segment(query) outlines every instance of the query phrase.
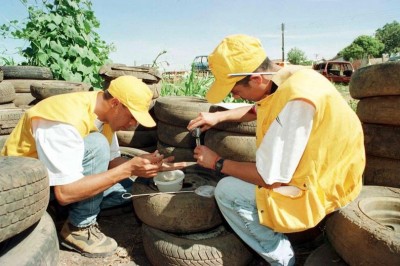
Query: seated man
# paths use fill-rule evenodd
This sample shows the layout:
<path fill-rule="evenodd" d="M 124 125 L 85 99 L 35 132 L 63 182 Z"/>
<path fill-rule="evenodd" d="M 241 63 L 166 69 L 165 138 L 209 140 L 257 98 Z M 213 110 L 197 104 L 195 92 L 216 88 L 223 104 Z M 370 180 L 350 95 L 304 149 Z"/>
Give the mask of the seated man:
<path fill-rule="evenodd" d="M 131 191 L 132 181 L 128 178 L 133 175 L 150 178 L 154 177 L 159 171 L 183 168 L 183 163 L 169 163 L 173 158 L 165 158 L 156 152 L 128 159 L 121 157 L 115 131 L 122 130 L 140 124 L 146 127 L 152 127 L 156 124 L 148 112 L 152 96 L 150 89 L 140 80 L 132 76 L 122 76 L 112 81 L 107 90 L 103 91 L 80 92 L 65 94 L 49 97 L 27 110 L 5 143 L 1 153 L 6 156 L 26 156 L 36 158 L 43 162 L 48 171 L 52 195 L 60 205 L 68 205 L 68 218 L 61 231 L 61 244 L 66 247 L 77 251 L 84 255 L 92 257 L 101 257 L 112 255 L 117 248 L 117 244 L 115 240 L 104 235 L 97 226 L 96 219 L 101 209 L 115 206 L 124 203 L 121 194 Z"/>

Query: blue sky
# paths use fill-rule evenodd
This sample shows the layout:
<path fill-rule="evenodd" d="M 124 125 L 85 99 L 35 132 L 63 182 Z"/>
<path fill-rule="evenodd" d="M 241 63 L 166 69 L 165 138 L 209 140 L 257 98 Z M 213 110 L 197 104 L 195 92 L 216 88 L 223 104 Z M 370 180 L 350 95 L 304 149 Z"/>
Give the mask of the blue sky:
<path fill-rule="evenodd" d="M 260 39 L 270 59 L 280 59 L 282 54 L 282 40 L 281 23 L 285 25 L 284 38 L 285 56 L 290 49 L 295 47 L 303 51 L 310 60 L 331 58 L 360 35 L 373 35 L 376 30 L 395 20 L 400 21 L 400 0 L 248 0 L 244 1 L 234 0 L 144 0 L 140 1 L 130 0 L 92 0 L 95 15 L 100 22 L 100 28 L 96 30 L 107 43 L 113 43 L 118 50 L 110 55 L 113 62 L 131 65 L 150 64 L 162 50 L 168 51 L 158 59 L 164 70 L 187 70 L 196 55 L 208 55 L 225 36 L 238 33 L 252 35 Z M 16 19 L 21 20 L 27 17 L 27 11 L 19 0 L 2 0 L 0 7 L 0 24 Z M 10 53 L 17 47 L 23 46 L 22 42 L 0 39 L 0 51 L 7 49 Z"/>

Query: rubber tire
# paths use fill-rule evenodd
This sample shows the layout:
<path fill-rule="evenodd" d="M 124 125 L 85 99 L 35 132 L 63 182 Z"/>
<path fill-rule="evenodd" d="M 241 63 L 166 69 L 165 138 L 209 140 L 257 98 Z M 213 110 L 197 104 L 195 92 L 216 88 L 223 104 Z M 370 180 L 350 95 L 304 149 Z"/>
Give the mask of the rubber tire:
<path fill-rule="evenodd" d="M 205 239 L 192 239 L 195 235 L 185 234 L 187 235 L 178 235 L 167 233 L 144 224 L 142 226 L 142 232 L 144 249 L 147 257 L 153 266 L 176 265 L 225 265 L 234 266 L 249 265 L 252 259 L 252 254 L 247 247 L 234 233 L 230 232 L 221 226 L 216 229 L 196 235 Z M 216 233 L 220 230 L 220 234 Z"/>
<path fill-rule="evenodd" d="M 157 144 L 157 132 L 156 130 L 148 131 L 127 131 L 123 130 L 125 131 L 117 131 L 116 133 L 119 144 L 121 146 L 137 148 L 142 148 L 152 146 L 156 146 Z"/>
<path fill-rule="evenodd" d="M 9 136 L 10 135 L 0 135 L 0 152 L 4 146 L 5 143 Z"/>
<path fill-rule="evenodd" d="M 186 127 L 172 125 L 159 121 L 157 128 L 157 132 L 158 140 L 166 144 L 174 147 L 194 149 L 196 146 L 196 140 L 187 129 Z M 204 134 L 202 134 L 201 138 L 204 138 Z"/>
<path fill-rule="evenodd" d="M 16 93 L 16 97 L 14 101 L 13 101 L 16 107 L 21 107 L 32 106 L 39 102 L 41 100 L 37 100 L 30 92 L 28 93 Z"/>
<path fill-rule="evenodd" d="M 221 224 L 223 219 L 214 198 L 209 198 L 200 196 L 194 193 L 182 193 L 180 194 L 161 194 L 149 196 L 133 197 L 132 199 L 135 212 L 141 221 L 146 224 L 163 231 L 177 233 L 189 233 L 207 230 L 217 226 Z M 216 182 L 212 178 L 192 173 L 194 174 L 185 174 L 182 191 L 189 191 L 194 190 L 198 187 L 204 185 L 216 186 Z M 154 193 L 159 192 L 154 184 L 134 183 L 132 190 L 132 194 L 137 195 L 137 194 Z"/>
<path fill-rule="evenodd" d="M 51 80 L 53 79 L 53 75 L 50 69 L 51 68 L 46 67 L 30 66 L 1 66 L 2 71 L 3 69 L 4 75 L 4 79 L 38 79 Z"/>
<path fill-rule="evenodd" d="M 142 66 L 127 66 L 124 64 L 109 64 L 101 67 L 99 71 L 100 76 L 102 76 L 105 81 L 104 87 L 108 89 L 109 82 L 114 79 L 120 76 L 128 75 L 133 76 L 137 78 L 142 80 L 145 84 L 151 84 L 158 83 L 161 79 L 160 75 L 155 68 L 151 68 Z"/>
<path fill-rule="evenodd" d="M 32 226 L 13 238 L 8 240 L 4 249 L 0 257 L 0 265 L 19 265 L 23 266 L 34 265 L 58 265 L 59 261 L 59 246 L 56 229 L 53 221 L 48 213 L 45 213 L 37 224 Z M 4 243 L 0 244 L 4 246 Z"/>
<path fill-rule="evenodd" d="M 12 102 L 15 98 L 16 97 L 15 92 L 13 85 L 9 82 L 5 81 L 1 81 L 3 82 L 0 82 L 0 104 Z"/>
<path fill-rule="evenodd" d="M 369 97 L 379 96 L 400 95 L 400 80 L 398 74 L 400 71 L 400 62 L 388 62 L 386 63 L 378 64 L 360 68 L 352 75 L 349 87 L 350 94 L 353 98 L 358 99 Z"/>
<path fill-rule="evenodd" d="M 256 121 L 252 121 L 250 122 L 225 122 L 219 123 L 214 126 L 214 128 L 219 130 L 221 131 L 225 131 L 255 136 L 256 134 Z M 228 110 L 228 109 L 216 105 L 212 105 L 210 108 L 210 112 L 216 112 Z"/>
<path fill-rule="evenodd" d="M 189 121 L 197 117 L 200 112 L 208 112 L 211 105 L 205 99 L 197 97 L 189 96 L 166 96 L 162 97 L 159 97 L 156 102 L 154 107 L 155 115 L 158 120 L 168 124 L 173 125 L 184 127 L 187 127 Z"/>
<path fill-rule="evenodd" d="M 400 215 L 400 189 L 386 187 L 372 186 L 364 186 L 360 194 L 354 201 L 338 211 L 327 220 L 326 225 L 327 236 L 330 242 L 338 254 L 350 265 L 400 265 L 400 246 L 399 227 L 392 229 L 384 224 L 390 225 L 393 222 L 398 223 Z M 383 209 L 381 203 L 389 200 L 396 204 L 390 207 L 397 211 Z M 381 224 L 378 219 L 369 216 L 372 215 L 378 215 L 385 220 Z M 367 200 L 369 207 L 361 208 Z M 365 213 L 366 209 L 370 210 L 373 209 L 373 212 Z M 388 215 L 387 217 L 383 217 L 385 210 Z"/>
<path fill-rule="evenodd" d="M 49 196 L 50 192 L 48 175 L 47 170 L 41 162 L 37 159 L 26 157 L 18 157 L 2 156 L 0 159 L 0 180 L 1 184 L 0 191 L 0 242 L 5 240 L 21 232 L 34 224 L 41 218 L 45 211 L 49 201 Z"/>
<path fill-rule="evenodd" d="M 24 113 L 26 109 L 22 108 L 8 108 L 6 109 L 0 109 L 0 135 L 5 135 L 10 134 L 17 124 Z"/>
<path fill-rule="evenodd" d="M 53 80 L 51 81 L 45 81 L 35 82 L 31 84 L 30 89 L 31 94 L 37 99 L 42 100 L 49 97 L 56 95 L 84 91 L 88 91 L 93 89 L 91 85 L 81 82 L 72 82 L 60 80 Z"/>
<path fill-rule="evenodd" d="M 400 188 L 400 160 L 378 157 L 367 154 L 366 159 L 366 167 L 364 171 L 363 178 L 364 184 L 367 185 L 386 186 L 391 187 Z"/>
<path fill-rule="evenodd" d="M 375 97 L 365 98 L 361 99 L 358 103 L 356 112 L 359 118 L 362 122 L 376 124 L 384 124 L 389 125 L 400 126 L 400 96 L 386 96 L 384 97 Z"/>
<path fill-rule="evenodd" d="M 307 258 L 304 264 L 304 266 L 347 266 L 348 264 L 344 262 L 329 243 L 325 243 L 319 247 L 312 252 Z"/>
<path fill-rule="evenodd" d="M 366 154 L 381 157 L 400 160 L 400 127 L 396 126 L 381 125 L 375 124 L 371 124 L 363 123 L 364 139 Z"/>
<path fill-rule="evenodd" d="M 157 149 L 160 153 L 164 155 L 164 157 L 174 156 L 174 161 L 177 162 L 195 162 L 196 160 L 194 157 L 194 153 L 193 148 L 183 148 L 171 146 L 160 141 L 158 141 L 157 144 Z"/>
<path fill-rule="evenodd" d="M 221 157 L 232 160 L 246 162 L 255 162 L 256 156 L 256 137 L 242 134 L 229 132 L 211 129 L 206 131 L 205 137 L 204 141 L 205 145 L 220 155 Z"/>
<path fill-rule="evenodd" d="M 7 79 L 7 81 L 13 84 L 14 88 L 16 93 L 29 93 L 30 95 L 30 85 L 36 82 L 40 82 L 42 80 L 32 79 Z"/>
<path fill-rule="evenodd" d="M 16 108 L 16 104 L 15 106 L 14 102 L 10 102 L 12 103 L 6 103 L 0 104 L 0 109 L 5 109 Z"/>

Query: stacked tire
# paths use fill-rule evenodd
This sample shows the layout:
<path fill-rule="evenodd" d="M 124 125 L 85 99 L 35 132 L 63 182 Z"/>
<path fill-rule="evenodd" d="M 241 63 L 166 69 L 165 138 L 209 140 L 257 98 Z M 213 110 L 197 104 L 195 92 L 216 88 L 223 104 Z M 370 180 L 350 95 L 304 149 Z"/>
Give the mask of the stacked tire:
<path fill-rule="evenodd" d="M 362 122 L 364 131 L 366 155 L 366 168 L 364 174 L 364 184 L 395 187 L 400 187 L 400 81 L 399 77 L 400 69 L 400 62 L 390 62 L 361 68 L 353 74 L 350 84 L 350 93 L 352 97 L 359 100 L 357 107 L 357 114 Z"/>
<path fill-rule="evenodd" d="M 46 212 L 46 208 L 49 200 L 49 183 L 47 170 L 39 160 L 33 158 L 23 157 L 14 157 L 4 156 L 0 158 L 0 185 L 0 265 L 57 265 L 59 257 L 59 249 L 56 229 L 52 220 Z"/>
<path fill-rule="evenodd" d="M 167 194 L 166 193 L 148 196 L 134 197 L 133 204 L 136 214 L 143 223 L 142 227 L 143 243 L 146 255 L 153 266 L 163 265 L 248 265 L 252 258 L 252 254 L 237 236 L 230 230 L 229 226 L 225 225 L 214 198 L 203 197 L 195 193 Z M 172 96 L 168 97 L 160 97 L 155 104 L 155 114 L 158 121 L 157 135 L 159 139 L 158 148 L 165 156 L 174 155 L 178 161 L 193 161 L 193 150 L 196 144 L 193 137 L 186 127 L 190 120 L 196 117 L 201 111 L 209 111 L 210 106 L 205 100 L 194 97 L 187 97 Z M 217 181 L 207 170 L 202 171 L 199 166 L 193 165 L 184 169 L 185 175 L 182 191 L 193 191 L 197 188 L 204 185 L 216 186 Z M 135 195 L 159 192 L 152 181 L 144 183 L 136 182 L 131 193 Z"/>
<path fill-rule="evenodd" d="M 350 265 L 400 265 L 400 180 L 398 175 L 400 168 L 400 82 L 398 75 L 400 68 L 400 63 L 384 63 L 358 69 L 353 75 L 349 87 L 351 96 L 359 100 L 356 112 L 362 123 L 364 131 L 366 156 L 366 167 L 363 177 L 364 185 L 360 194 L 356 199 L 345 207 L 334 213 L 326 222 L 326 234 L 331 246 L 326 246 L 314 252 L 305 265 L 313 266 L 315 262 L 321 262 L 324 256 L 336 257 L 336 253 L 346 263 Z"/>
<path fill-rule="evenodd" d="M 111 81 L 119 76 L 128 75 L 133 76 L 141 80 L 149 87 L 153 94 L 152 102 L 149 108 L 150 114 L 154 117 L 154 113 L 153 108 L 156 101 L 159 98 L 162 84 L 161 83 L 161 76 L 155 68 L 140 66 L 128 66 L 124 64 L 109 64 L 101 67 L 99 71 L 100 76 L 103 78 L 103 89 L 107 89 Z M 157 148 L 157 127 L 151 128 L 146 128 L 142 126 L 137 126 L 139 127 L 117 132 L 117 136 L 120 146 L 143 150 L 149 152 L 154 152 Z"/>

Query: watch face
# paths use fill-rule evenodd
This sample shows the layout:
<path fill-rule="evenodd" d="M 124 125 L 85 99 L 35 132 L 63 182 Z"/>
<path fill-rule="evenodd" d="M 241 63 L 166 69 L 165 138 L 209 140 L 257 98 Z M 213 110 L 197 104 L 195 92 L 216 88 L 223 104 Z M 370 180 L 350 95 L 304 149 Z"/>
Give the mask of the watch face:
<path fill-rule="evenodd" d="M 215 165 L 215 170 L 219 173 L 221 172 L 223 165 L 224 159 L 221 159 L 217 161 Z"/>

